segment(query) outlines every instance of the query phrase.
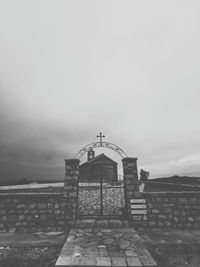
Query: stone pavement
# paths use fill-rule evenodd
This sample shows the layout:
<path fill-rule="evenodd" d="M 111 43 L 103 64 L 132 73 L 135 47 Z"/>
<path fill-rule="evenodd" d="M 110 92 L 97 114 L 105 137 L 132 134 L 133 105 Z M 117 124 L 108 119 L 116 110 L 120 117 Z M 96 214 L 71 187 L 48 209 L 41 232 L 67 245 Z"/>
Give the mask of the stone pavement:
<path fill-rule="evenodd" d="M 93 228 L 87 229 L 72 229 L 70 232 L 66 242 L 56 263 L 56 267 L 61 266 L 119 266 L 123 267 L 128 266 L 140 267 L 141 266 L 158 266 L 154 260 L 148 250 L 144 247 L 138 234 L 134 229 L 130 228 L 117 229 Z"/>

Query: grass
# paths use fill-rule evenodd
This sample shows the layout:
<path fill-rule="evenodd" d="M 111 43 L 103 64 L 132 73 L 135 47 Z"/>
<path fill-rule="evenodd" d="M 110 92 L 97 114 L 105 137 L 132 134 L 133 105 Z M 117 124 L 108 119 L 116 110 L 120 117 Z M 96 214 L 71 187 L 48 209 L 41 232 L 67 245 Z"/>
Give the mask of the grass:
<path fill-rule="evenodd" d="M 200 267 L 200 246 L 199 244 L 195 245 L 186 245 L 180 244 L 182 245 L 158 245 L 160 246 L 154 245 L 149 245 L 148 248 L 154 258 L 158 264 L 159 267 Z"/>
<path fill-rule="evenodd" d="M 8 248 L 0 248 L 0 267 L 55 267 L 55 263 L 60 253 L 61 249 L 61 247 L 49 247 L 31 248 L 27 247 L 23 248 L 12 248 L 6 247 Z"/>
<path fill-rule="evenodd" d="M 28 247 L 22 248 L 0 248 L 0 267 L 54 267 L 57 259 L 61 250 L 61 247 L 48 247 L 32 248 Z M 200 245 L 180 245 L 149 245 L 147 247 L 158 264 L 159 267 L 200 267 Z"/>

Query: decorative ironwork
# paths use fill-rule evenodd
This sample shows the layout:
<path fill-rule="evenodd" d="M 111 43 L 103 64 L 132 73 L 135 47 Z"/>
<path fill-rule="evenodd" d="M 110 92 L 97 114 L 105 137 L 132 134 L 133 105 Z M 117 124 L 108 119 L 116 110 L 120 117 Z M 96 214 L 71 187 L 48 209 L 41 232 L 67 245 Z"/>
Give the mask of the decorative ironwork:
<path fill-rule="evenodd" d="M 94 148 L 103 147 L 111 149 L 118 153 L 122 158 L 128 157 L 127 156 L 127 155 L 120 147 L 109 142 L 104 142 L 103 143 L 102 138 L 105 138 L 105 134 L 104 136 L 101 132 L 96 137 L 100 139 L 98 142 L 94 142 L 89 144 L 84 147 L 77 153 L 76 158 L 80 159 L 83 155 L 89 151 Z"/>
<path fill-rule="evenodd" d="M 101 181 L 94 183 L 79 183 L 78 190 L 78 198 L 77 215 L 78 217 L 85 216 L 119 216 L 123 214 L 123 210 L 125 206 L 124 192 L 124 188 L 123 183 L 110 184 L 102 182 L 102 178 Z"/>
<path fill-rule="evenodd" d="M 90 150 L 94 148 L 103 147 L 111 149 L 118 153 L 122 158 L 128 157 L 127 156 L 127 154 L 118 146 L 108 142 L 101 142 L 103 143 L 98 142 L 94 142 L 90 144 L 89 144 L 84 147 L 77 153 L 76 158 L 80 159 L 82 156 Z"/>
<path fill-rule="evenodd" d="M 100 144 L 102 147 L 102 138 L 105 138 L 105 135 L 102 135 L 101 131 L 98 136 L 97 134 L 97 138 L 100 138 Z"/>

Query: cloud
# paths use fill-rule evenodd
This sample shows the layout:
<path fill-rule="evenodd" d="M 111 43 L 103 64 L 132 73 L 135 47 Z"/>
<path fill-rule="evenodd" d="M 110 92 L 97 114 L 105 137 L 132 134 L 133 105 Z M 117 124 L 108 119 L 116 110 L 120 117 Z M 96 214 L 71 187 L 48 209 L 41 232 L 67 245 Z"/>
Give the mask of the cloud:
<path fill-rule="evenodd" d="M 8 2 L 0 3 L 0 125 L 1 129 L 0 142 L 0 176 L 12 179 L 26 174 L 30 177 L 49 177 L 57 170 L 60 176 L 63 170 L 63 158 L 74 157 L 79 149 L 85 145 L 96 140 L 96 134 L 101 130 L 106 136 L 106 140 L 116 144 L 123 148 L 129 156 L 139 157 L 138 166 L 148 168 L 153 175 L 163 175 L 179 171 L 185 172 L 194 167 L 196 173 L 200 173 L 197 160 L 184 161 L 185 167 L 179 163 L 183 159 L 200 153 L 199 146 L 200 137 L 199 114 L 200 110 L 199 99 L 200 93 L 199 89 L 200 81 L 199 71 L 200 57 L 199 48 L 200 44 L 199 29 L 200 31 L 199 3 L 195 1 L 182 1 L 178 4 L 170 1 L 161 4 L 159 0 L 144 4 L 131 1 L 122 2 L 118 1 L 101 2 L 87 1 L 58 1 L 29 2 L 21 0 L 17 2 L 12 1 L 12 8 Z M 116 161 L 121 162 L 118 157 L 113 156 Z"/>

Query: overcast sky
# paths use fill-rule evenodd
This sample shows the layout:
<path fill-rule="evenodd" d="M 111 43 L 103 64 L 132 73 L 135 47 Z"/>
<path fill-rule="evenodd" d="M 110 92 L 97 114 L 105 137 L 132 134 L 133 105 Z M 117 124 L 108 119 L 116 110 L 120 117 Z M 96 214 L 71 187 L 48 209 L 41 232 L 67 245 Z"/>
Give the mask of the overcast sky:
<path fill-rule="evenodd" d="M 64 179 L 64 158 L 74 158 L 77 152 L 86 144 L 97 140 L 96 135 L 101 130 L 106 136 L 105 140 L 121 146 L 130 157 L 138 157 L 138 167 L 150 171 L 151 177 L 161 177 L 175 174 L 200 175 L 200 33 L 200 1 L 169 0 L 165 1 L 103 1 L 88 1 L 16 0 L 0 0 L 0 180 L 21 178 Z M 113 158 L 120 162 L 120 156 L 113 154 Z M 103 153 L 110 155 L 107 150 Z M 101 150 L 96 150 L 97 155 Z"/>

